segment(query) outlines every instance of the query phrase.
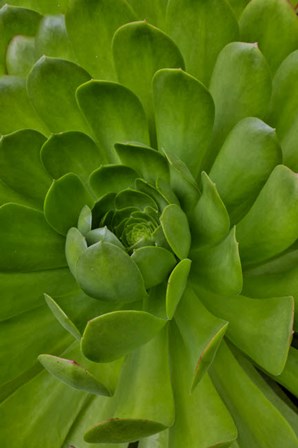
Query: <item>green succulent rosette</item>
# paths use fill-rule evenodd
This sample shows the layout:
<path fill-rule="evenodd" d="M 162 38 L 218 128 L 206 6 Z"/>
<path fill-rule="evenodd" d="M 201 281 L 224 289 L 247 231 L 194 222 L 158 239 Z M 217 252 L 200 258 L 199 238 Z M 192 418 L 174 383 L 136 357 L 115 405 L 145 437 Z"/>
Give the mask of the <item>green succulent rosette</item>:
<path fill-rule="evenodd" d="M 1 371 L 0 439 L 2 448 L 119 448 L 203 448 L 220 447 L 243 448 L 298 448 L 298 416 L 294 398 L 298 395 L 297 305 L 298 291 L 298 150 L 298 25 L 294 1 L 278 0 L 151 0 L 86 0 L 42 1 L 26 0 L 0 4 L 0 134 L 0 197 Z"/>

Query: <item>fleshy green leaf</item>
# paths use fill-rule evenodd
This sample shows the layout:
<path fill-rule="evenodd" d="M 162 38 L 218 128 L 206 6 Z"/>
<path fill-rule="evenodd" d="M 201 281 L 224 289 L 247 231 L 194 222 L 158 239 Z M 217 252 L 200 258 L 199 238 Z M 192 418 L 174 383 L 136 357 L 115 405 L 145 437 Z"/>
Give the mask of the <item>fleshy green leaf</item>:
<path fill-rule="evenodd" d="M 49 190 L 45 199 L 44 208 L 45 217 L 48 223 L 60 234 L 65 235 L 69 229 L 77 224 L 77 221 L 83 206 L 88 205 L 92 208 L 93 200 L 77 175 L 70 173 L 63 176 L 59 180 L 54 180 Z"/>
<path fill-rule="evenodd" d="M 225 296 L 239 294 L 242 288 L 242 271 L 238 248 L 238 244 L 235 237 L 235 228 L 233 228 L 225 239 L 215 246 L 211 247 L 203 247 L 192 251 L 190 257 L 193 261 L 192 268 L 192 279 L 195 284 L 200 284 L 206 288 Z"/>
<path fill-rule="evenodd" d="M 84 236 L 91 231 L 92 225 L 92 212 L 90 208 L 86 205 L 82 208 L 82 209 L 78 218 L 78 223 L 77 225 L 78 229 Z"/>
<path fill-rule="evenodd" d="M 116 443 L 134 441 L 163 430 L 172 425 L 174 420 L 174 406 L 169 367 L 167 329 L 163 329 L 157 336 L 138 350 L 133 352 L 128 358 L 125 364 L 114 400 L 116 408 L 113 413 L 113 417 L 106 420 L 89 429 L 85 436 L 85 440 L 92 443 L 99 442 Z M 126 400 L 129 394 L 132 400 Z M 130 381 L 133 376 L 137 381 Z"/>
<path fill-rule="evenodd" d="M 160 153 L 153 149 L 144 145 L 140 145 L 129 143 L 128 144 L 116 143 L 115 146 L 116 151 L 120 159 L 124 164 L 129 166 L 139 173 L 143 178 L 149 182 L 154 182 L 157 178 L 167 180 L 169 179 L 169 172 L 166 160 Z"/>
<path fill-rule="evenodd" d="M 65 313 L 59 306 L 49 295 L 45 294 L 45 299 L 48 306 L 58 321 L 63 327 L 66 330 L 74 337 L 80 341 L 81 335 L 79 331 L 75 325 Z"/>
<path fill-rule="evenodd" d="M 75 97 L 75 92 L 78 86 L 90 79 L 90 75 L 83 69 L 74 63 L 60 59 L 51 58 L 42 56 L 33 67 L 28 77 L 27 85 L 29 97 L 38 113 L 50 130 L 52 132 L 56 133 L 64 131 L 79 131 L 88 132 L 87 127 L 76 104 Z"/>
<path fill-rule="evenodd" d="M 169 0 L 167 12 L 167 27 L 169 34 L 177 44 L 185 58 L 186 70 L 207 86 L 218 54 L 225 45 L 232 41 L 238 40 L 238 25 L 233 14 L 231 9 L 225 0 L 218 1 L 216 0 L 199 1 L 193 0 Z"/>
<path fill-rule="evenodd" d="M 6 48 L 9 43 L 13 37 L 17 35 L 34 36 L 38 28 L 42 16 L 35 11 L 29 9 L 16 7 L 6 4 L 3 6 L 0 4 L 2 7 L 0 10 L 0 32 L 1 36 L 0 51 L 0 70 L 1 74 L 5 74 L 5 62 Z"/>
<path fill-rule="evenodd" d="M 143 19 L 156 26 L 164 30 L 165 24 L 165 16 L 168 0 L 152 0 L 149 2 L 146 0 L 129 0 L 129 3 L 137 14 L 139 19 Z"/>
<path fill-rule="evenodd" d="M 2 236 L 0 242 L 0 250 L 1 254 L 0 263 L 0 270 L 6 272 L 15 271 L 20 272 L 37 271 L 62 267 L 66 265 L 64 250 L 64 239 L 50 228 L 46 222 L 42 213 L 36 210 L 24 206 L 13 204 L 7 204 L 0 207 L 0 233 Z"/>
<path fill-rule="evenodd" d="M 147 246 L 149 247 L 142 247 L 135 250 L 134 251 L 131 257 L 137 265 L 140 270 L 143 277 L 146 289 L 153 287 L 159 284 L 166 279 L 169 274 L 173 268 L 176 264 L 176 260 L 173 254 L 167 250 L 161 247 Z"/>
<path fill-rule="evenodd" d="M 282 385 L 293 394 L 298 398 L 298 378 L 296 374 L 297 370 L 298 362 L 298 350 L 293 347 L 290 347 L 288 356 L 286 364 L 284 369 L 280 375 L 274 377 L 274 380 Z"/>
<path fill-rule="evenodd" d="M 111 47 L 112 38 L 115 31 L 123 24 L 135 20 L 135 15 L 125 0 L 114 0 L 112 4 L 110 0 L 73 0 L 66 14 L 66 21 L 67 31 L 79 62 L 82 66 L 86 68 L 95 79 L 107 79 L 112 80 L 115 78 Z"/>
<path fill-rule="evenodd" d="M 79 258 L 85 251 L 87 249 L 87 245 L 86 241 L 84 237 L 77 228 L 73 227 L 69 229 L 66 237 L 65 250 L 66 259 L 70 270 L 72 274 L 76 277 L 76 265 Z"/>
<path fill-rule="evenodd" d="M 240 222 L 237 226 L 237 238 L 240 244 L 240 252 L 242 261 L 247 264 L 263 261 L 276 255 L 287 248 L 297 239 L 298 233 L 298 184 L 297 175 L 283 165 L 278 165 L 272 172 L 266 183 L 252 207 L 247 214 Z"/>
<path fill-rule="evenodd" d="M 202 245 L 212 245 L 218 243 L 227 236 L 230 228 L 230 222 L 228 213 L 217 191 L 216 186 L 210 179 L 206 173 L 202 172 L 201 179 L 202 177 L 202 186 L 203 190 L 200 198 L 195 207 L 191 216 L 191 231 L 194 243 Z"/>
<path fill-rule="evenodd" d="M 81 347 L 84 354 L 87 358 L 97 362 L 109 362 L 121 357 L 126 354 L 151 340 L 163 327 L 167 321 L 156 317 L 149 313 L 142 311 L 129 310 L 127 311 L 117 311 L 105 314 L 89 321 L 84 332 L 81 342 Z"/>
<path fill-rule="evenodd" d="M 45 16 L 41 21 L 35 40 L 36 54 L 38 58 L 44 55 L 50 57 L 60 58 L 73 61 L 76 61 L 74 57 L 73 50 L 70 43 L 66 30 L 65 25 L 65 20 L 64 15 L 60 14 L 58 15 L 53 15 Z"/>
<path fill-rule="evenodd" d="M 191 236 L 188 223 L 187 218 L 184 212 L 175 204 L 170 204 L 164 208 L 160 220 L 164 234 L 169 245 L 175 254 L 178 258 L 182 259 L 187 257 L 190 249 L 191 243 Z"/>
<path fill-rule="evenodd" d="M 108 193 L 114 192 L 117 193 L 124 189 L 128 188 L 133 186 L 135 180 L 138 176 L 135 170 L 127 166 L 121 165 L 103 165 L 92 173 L 90 177 L 90 184 L 93 190 L 97 195 L 99 197 L 101 197 Z"/>
<path fill-rule="evenodd" d="M 223 319 L 229 321 L 229 326 L 227 331 L 227 335 L 231 341 L 259 365 L 269 373 L 277 375 L 281 373 L 285 365 L 292 336 L 293 316 L 294 303 L 292 297 L 278 297 L 263 299 L 252 299 L 243 295 L 227 297 L 217 296 L 203 290 L 200 294 L 204 303 L 211 312 Z"/>
<path fill-rule="evenodd" d="M 137 141 L 143 143 L 148 144 L 149 140 L 148 131 L 145 114 L 141 104 L 136 96 L 129 90 L 123 86 L 116 83 L 92 80 L 79 88 L 77 92 L 77 97 L 80 108 L 88 121 L 101 148 L 104 162 L 117 162 L 118 158 L 113 147 L 115 143 L 121 141 Z"/>
<path fill-rule="evenodd" d="M 283 159 L 285 164 L 295 171 L 298 171 L 298 162 L 296 142 L 297 142 L 298 104 L 297 97 L 298 87 L 296 82 L 298 74 L 298 51 L 295 51 L 286 58 L 277 71 L 273 79 L 273 88 L 269 118 L 270 123 L 276 127 L 277 134 L 280 140 L 283 154 Z"/>
<path fill-rule="evenodd" d="M 77 279 L 82 289 L 92 297 L 102 300 L 111 301 L 115 301 L 132 302 L 143 299 L 146 294 L 143 279 L 137 266 L 125 251 L 114 245 L 109 243 L 100 242 L 89 247 L 79 259 L 77 263 Z"/>
<path fill-rule="evenodd" d="M 49 131 L 36 112 L 29 100 L 26 88 L 26 83 L 23 78 L 12 76 L 4 76 L 0 78 L 0 101 L 1 105 L 0 112 L 0 134 L 6 134 L 23 129 L 33 129 L 47 135 Z"/>
<path fill-rule="evenodd" d="M 219 54 L 212 76 L 210 84 L 210 91 L 214 100 L 216 110 L 213 140 L 208 155 L 206 163 L 211 163 L 216 155 L 225 138 L 234 125 L 243 118 L 253 116 L 257 117 L 262 119 L 267 112 L 271 93 L 271 77 L 269 67 L 264 57 L 258 48 L 256 44 L 233 42 L 225 47 Z"/>
<path fill-rule="evenodd" d="M 191 265 L 191 259 L 183 259 L 177 264 L 171 273 L 168 280 L 166 294 L 166 311 L 168 319 L 172 319 L 175 313 L 177 307 L 182 297 L 187 284 L 188 276 L 190 271 Z"/>
<path fill-rule="evenodd" d="M 35 49 L 35 40 L 33 37 L 21 36 L 16 35 L 10 42 L 7 49 L 6 60 L 6 65 L 8 74 L 17 76 L 21 76 L 26 77 L 36 60 Z"/>
<path fill-rule="evenodd" d="M 115 34 L 113 40 L 113 53 L 115 66 L 119 81 L 134 92 L 140 99 L 146 112 L 147 117 L 149 121 L 149 126 L 152 146 L 155 147 L 155 132 L 152 105 L 151 84 L 154 73 L 161 68 L 170 67 L 184 68 L 184 62 L 179 50 L 172 40 L 163 32 L 144 21 L 145 22 L 136 22 L 127 24 L 119 28 Z"/>
<path fill-rule="evenodd" d="M 214 104 L 211 96 L 205 87 L 194 78 L 181 70 L 173 69 L 165 69 L 157 72 L 153 80 L 153 92 L 157 138 L 158 146 L 161 152 L 169 150 L 184 162 L 195 178 L 199 174 L 205 154 L 211 139 L 214 119 Z"/>
<path fill-rule="evenodd" d="M 228 409 L 233 412 L 233 416 L 239 432 L 238 439 L 241 447 L 248 448 L 254 445 L 259 446 L 269 446 L 273 448 L 280 448 L 280 446 L 287 448 L 296 448 L 298 444 L 297 438 L 292 428 L 283 416 L 246 373 L 234 357 L 226 344 L 222 343 L 211 369 L 212 379 L 227 405 Z"/>
<path fill-rule="evenodd" d="M 19 194 L 23 195 L 35 206 L 41 208 L 47 191 L 51 183 L 51 179 L 44 169 L 40 161 L 40 149 L 45 140 L 44 136 L 36 131 L 26 130 L 22 130 L 9 135 L 3 136 L 0 142 L 0 161 L 1 179 L 10 187 Z"/>
<path fill-rule="evenodd" d="M 273 73 L 282 61 L 293 51 L 297 49 L 298 43 L 298 24 L 296 15 L 294 10 L 287 1 L 271 0 L 252 0 L 247 6 L 242 14 L 239 22 L 241 39 L 246 42 L 258 42 L 260 49 L 268 61 Z"/>
<path fill-rule="evenodd" d="M 85 134 L 78 132 L 65 132 L 57 134 L 51 135 L 49 139 L 44 144 L 41 151 L 41 158 L 44 165 L 47 170 L 54 179 L 57 179 L 70 172 L 74 173 L 81 177 L 83 180 L 87 180 L 90 174 L 95 168 L 101 164 L 101 158 L 99 152 L 99 150 L 93 140 Z"/>
<path fill-rule="evenodd" d="M 249 117 L 242 120 L 232 129 L 225 141 L 210 171 L 210 178 L 215 182 L 218 191 L 233 219 L 237 221 L 246 213 L 254 201 L 275 166 L 280 163 L 282 158 L 281 149 L 276 136 L 275 130 L 270 127 L 262 121 L 256 118 Z"/>
<path fill-rule="evenodd" d="M 92 394 L 110 396 L 110 393 L 104 385 L 98 382 L 94 376 L 90 372 L 75 361 L 57 357 L 52 355 L 43 354 L 39 355 L 38 359 L 48 372 L 58 379 L 76 389 L 83 390 L 88 392 Z"/>

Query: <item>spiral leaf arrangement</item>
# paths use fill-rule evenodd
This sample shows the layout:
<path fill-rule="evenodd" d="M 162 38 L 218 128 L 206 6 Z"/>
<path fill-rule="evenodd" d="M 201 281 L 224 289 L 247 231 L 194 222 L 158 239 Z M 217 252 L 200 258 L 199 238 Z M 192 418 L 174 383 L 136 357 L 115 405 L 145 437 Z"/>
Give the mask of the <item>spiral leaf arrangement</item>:
<path fill-rule="evenodd" d="M 298 328 L 298 177 L 298 26 L 294 1 L 280 0 L 70 0 L 58 1 L 14 0 L 0 8 L 0 170 L 1 394 L 1 448 L 86 448 L 92 446 L 107 448 L 126 448 L 137 441 L 139 448 L 298 448 L 298 417 L 294 397 L 298 395 L 298 350 L 294 330 Z"/>

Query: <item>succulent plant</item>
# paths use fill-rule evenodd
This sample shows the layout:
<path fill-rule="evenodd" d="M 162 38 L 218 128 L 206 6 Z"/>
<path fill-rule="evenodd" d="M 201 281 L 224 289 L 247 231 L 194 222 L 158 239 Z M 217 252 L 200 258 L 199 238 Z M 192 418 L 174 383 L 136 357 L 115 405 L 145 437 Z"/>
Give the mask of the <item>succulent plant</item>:
<path fill-rule="evenodd" d="M 298 448 L 298 416 L 294 397 L 298 395 L 298 347 L 294 332 L 298 327 L 298 175 L 298 24 L 295 12 L 296 1 L 278 0 L 59 0 L 14 0 L 0 8 L 0 194 L 1 372 L 0 439 L 2 448 L 128 448 L 138 444 L 139 448 Z"/>

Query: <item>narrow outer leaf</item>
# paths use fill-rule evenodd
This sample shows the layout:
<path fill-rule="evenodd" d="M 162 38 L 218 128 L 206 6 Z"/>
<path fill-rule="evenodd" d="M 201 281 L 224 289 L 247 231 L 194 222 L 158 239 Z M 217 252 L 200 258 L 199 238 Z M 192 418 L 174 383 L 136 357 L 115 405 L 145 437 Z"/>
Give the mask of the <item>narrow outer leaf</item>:
<path fill-rule="evenodd" d="M 175 254 L 178 258 L 182 259 L 187 257 L 190 249 L 191 241 L 191 236 L 186 215 L 184 213 L 176 204 L 171 204 L 166 206 L 160 218 L 160 220 L 164 234 L 169 245 Z"/>
<path fill-rule="evenodd" d="M 65 313 L 59 306 L 49 295 L 45 294 L 45 298 L 46 302 L 53 314 L 61 325 L 73 336 L 78 340 L 82 339 L 81 338 L 81 335 L 79 331 L 75 325 Z"/>

